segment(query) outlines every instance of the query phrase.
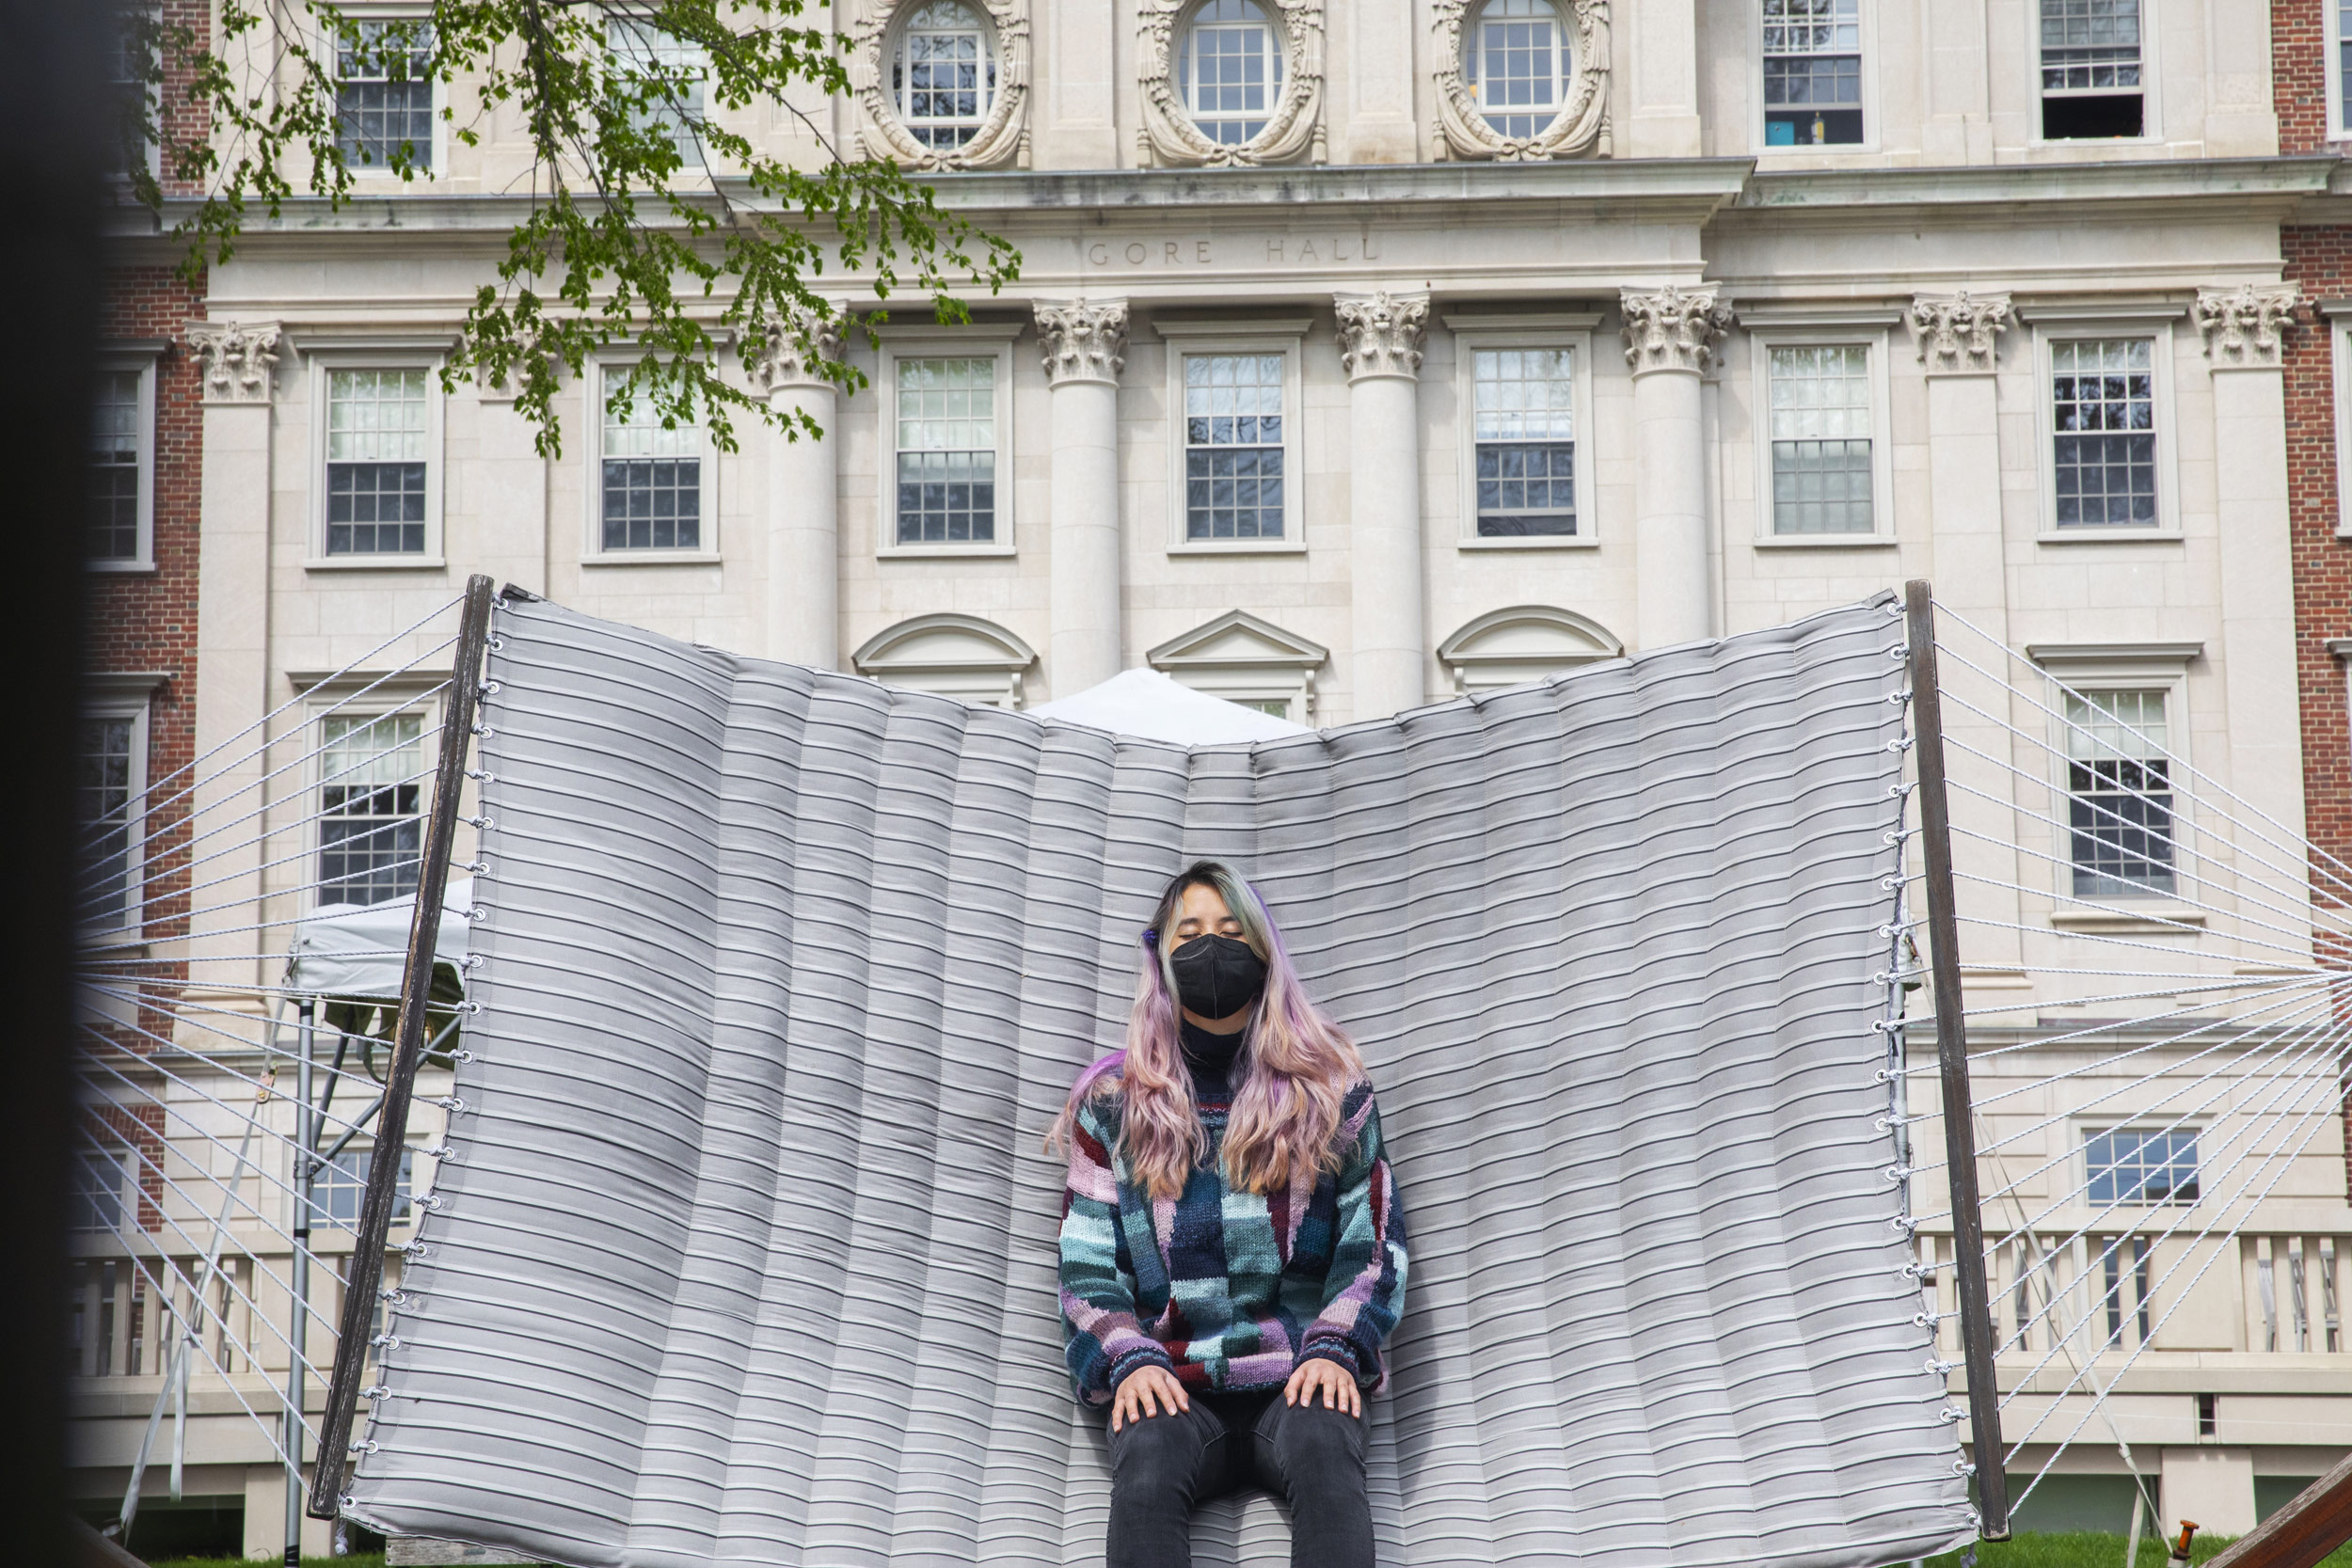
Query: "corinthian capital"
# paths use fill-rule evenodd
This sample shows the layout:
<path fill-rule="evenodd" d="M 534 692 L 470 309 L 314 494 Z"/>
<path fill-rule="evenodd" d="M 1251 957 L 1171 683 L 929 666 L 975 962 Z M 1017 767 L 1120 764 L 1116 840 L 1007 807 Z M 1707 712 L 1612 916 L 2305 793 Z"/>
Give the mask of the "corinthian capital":
<path fill-rule="evenodd" d="M 1655 370 L 1672 370 L 1696 373 L 1705 371 L 1721 335 L 1737 322 L 1731 308 L 1719 302 L 1717 290 L 1711 286 L 1686 290 L 1671 285 L 1656 293 L 1621 292 L 1627 361 L 1636 374 Z"/>
<path fill-rule="evenodd" d="M 203 321 L 188 324 L 188 341 L 202 363 L 203 401 L 207 404 L 267 404 L 270 395 L 272 372 L 280 333 L 278 324 Z"/>
<path fill-rule="evenodd" d="M 1917 357 L 1930 373 L 1985 373 L 1994 370 L 1998 334 L 2014 321 L 2011 302 L 2008 294 L 1973 295 L 1963 290 L 1949 295 L 1915 295 L 1906 318 L 1916 342 Z"/>
<path fill-rule="evenodd" d="M 1034 314 L 1041 337 L 1043 368 L 1050 386 L 1087 382 L 1115 385 L 1122 368 L 1129 310 L 1125 300 L 1099 300 L 1037 304 Z"/>
<path fill-rule="evenodd" d="M 762 342 L 755 349 L 750 365 L 751 376 L 763 390 L 771 394 L 787 388 L 832 385 L 817 368 L 822 361 L 839 359 L 843 347 L 843 325 L 848 318 L 847 307 L 836 307 L 836 314 L 826 318 L 803 313 L 791 319 L 768 322 Z"/>
<path fill-rule="evenodd" d="M 2296 320 L 2296 292 L 2293 284 L 2249 284 L 2231 289 L 2201 289 L 2193 311 L 2208 357 L 2217 367 L 2274 368 L 2282 364 L 2283 328 Z"/>
<path fill-rule="evenodd" d="M 1384 291 L 1366 295 L 1335 295 L 1341 360 L 1352 382 L 1375 375 L 1416 379 L 1422 359 L 1430 301 L 1427 294 L 1397 296 Z"/>

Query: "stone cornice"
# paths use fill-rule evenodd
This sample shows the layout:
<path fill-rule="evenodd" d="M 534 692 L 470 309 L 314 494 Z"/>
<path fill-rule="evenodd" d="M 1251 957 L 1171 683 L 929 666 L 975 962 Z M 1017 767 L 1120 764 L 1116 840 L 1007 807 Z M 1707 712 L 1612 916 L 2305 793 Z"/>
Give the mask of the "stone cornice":
<path fill-rule="evenodd" d="M 1122 366 L 1128 325 L 1128 307 L 1124 299 L 1114 300 L 1038 302 L 1034 315 L 1040 334 L 1043 367 L 1050 387 L 1087 382 L 1116 386 Z"/>
<path fill-rule="evenodd" d="M 1375 377 L 1418 378 L 1431 300 L 1426 293 L 1397 295 L 1383 291 L 1369 294 L 1339 294 L 1334 297 L 1341 361 L 1352 383 Z"/>
<path fill-rule="evenodd" d="M 2332 154 L 2266 158 L 2134 160 L 2094 164 L 2014 165 L 1757 172 L 1746 183 L 1737 205 L 1742 209 L 2000 205 L 2149 200 L 2168 202 L 2202 198 L 2294 201 L 2326 193 L 2339 160 Z"/>

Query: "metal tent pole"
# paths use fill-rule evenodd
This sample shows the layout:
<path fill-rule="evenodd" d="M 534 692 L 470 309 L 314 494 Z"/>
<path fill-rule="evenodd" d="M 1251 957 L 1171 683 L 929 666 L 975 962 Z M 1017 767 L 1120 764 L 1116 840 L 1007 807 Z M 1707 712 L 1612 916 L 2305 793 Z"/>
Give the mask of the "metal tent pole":
<path fill-rule="evenodd" d="M 347 1274 L 336 1347 L 309 1499 L 309 1513 L 321 1520 L 337 1518 L 349 1465 L 349 1444 L 383 1275 L 385 1247 L 396 1195 L 415 1077 L 423 1053 L 435 953 L 489 632 L 495 588 L 491 578 L 478 574 L 469 578 L 439 738 L 432 802 L 421 849 L 414 912 L 401 991 L 397 1035 L 377 1125 L 376 1139 Z"/>
<path fill-rule="evenodd" d="M 1906 584 L 1906 623 L 1931 964 L 1953 1231 L 1954 1262 L 1982 1539 L 2006 1540 L 2010 1532 L 1994 1362 L 1994 1340 L 1988 1294 L 1964 1027 L 1946 767 L 1931 586 L 1923 579 Z"/>
<path fill-rule="evenodd" d="M 298 1006 L 298 1046 L 294 1140 L 293 1256 L 291 1264 L 290 1357 L 286 1393 L 285 1450 L 287 1465 L 284 1561 L 286 1568 L 299 1568 L 302 1516 L 304 1438 L 302 1409 L 305 1394 L 305 1359 L 310 1307 L 309 1298 L 315 1136 L 312 1100 L 313 1048 L 315 1039 L 315 999 L 305 997 Z"/>

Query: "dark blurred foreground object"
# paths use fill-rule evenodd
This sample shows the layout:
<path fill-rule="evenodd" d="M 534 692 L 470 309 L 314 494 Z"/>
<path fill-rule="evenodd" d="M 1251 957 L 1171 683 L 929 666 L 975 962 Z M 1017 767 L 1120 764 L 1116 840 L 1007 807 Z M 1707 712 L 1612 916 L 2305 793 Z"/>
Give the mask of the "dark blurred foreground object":
<path fill-rule="evenodd" d="M 101 64 L 104 5 L 50 0 L 0 0 L 0 183 L 11 206 L 0 248 L 0 296 L 10 301 L 11 373 L 0 379 L 0 473 L 6 473 L 11 562 L 4 652 L 14 692 L 16 766 L 0 770 L 1 865 L 9 917 L 0 990 L 9 998 L 10 1127 L 0 1146 L 0 1255 L 8 1259 L 8 1289 L 0 1291 L 0 1341 L 16 1349 L 0 1362 L 0 1517 L 8 1520 L 8 1556 L 25 1564 L 79 1563 L 85 1553 L 68 1521 L 62 1452 L 62 1174 L 71 1113 L 65 1061 L 71 1026 L 71 935 L 62 912 L 72 907 L 73 738 L 78 725 L 82 645 L 82 468 L 102 267 L 99 225 L 105 133 Z"/>

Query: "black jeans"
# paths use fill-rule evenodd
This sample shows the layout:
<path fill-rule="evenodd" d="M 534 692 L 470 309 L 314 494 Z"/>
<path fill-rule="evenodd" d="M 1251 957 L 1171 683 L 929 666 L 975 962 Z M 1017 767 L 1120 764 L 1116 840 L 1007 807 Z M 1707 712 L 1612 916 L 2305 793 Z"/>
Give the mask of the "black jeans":
<path fill-rule="evenodd" d="M 1194 1505 L 1254 1481 L 1289 1501 L 1293 1529 L 1292 1568 L 1374 1568 L 1375 1555 L 1364 1470 L 1366 1421 L 1322 1403 L 1286 1405 L 1279 1387 L 1239 1394 L 1190 1394 L 1190 1409 L 1138 1418 L 1109 1436 L 1112 1491 L 1107 1540 L 1107 1568 L 1190 1568 L 1189 1519 Z"/>

